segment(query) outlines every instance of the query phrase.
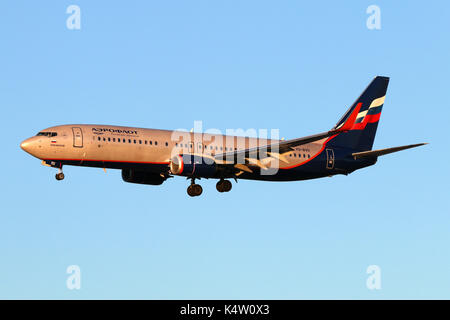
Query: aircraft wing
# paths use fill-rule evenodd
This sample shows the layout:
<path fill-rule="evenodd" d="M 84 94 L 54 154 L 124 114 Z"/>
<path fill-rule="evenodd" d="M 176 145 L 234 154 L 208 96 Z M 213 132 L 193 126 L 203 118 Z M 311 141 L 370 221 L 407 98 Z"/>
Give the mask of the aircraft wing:
<path fill-rule="evenodd" d="M 284 141 L 280 141 L 262 146 L 218 154 L 213 157 L 219 165 L 234 166 L 235 169 L 242 171 L 252 172 L 250 168 L 246 165 L 257 166 L 266 170 L 265 164 L 261 160 L 265 158 L 275 158 L 284 162 L 288 162 L 283 154 L 294 150 L 295 147 L 323 139 L 350 130 L 354 124 L 361 106 L 360 103 L 347 117 L 344 123 L 340 126 L 329 131 L 301 138 Z"/>
<path fill-rule="evenodd" d="M 251 158 L 258 159 L 262 157 L 267 157 L 266 154 L 269 156 L 274 154 L 278 154 L 280 155 L 290 151 L 295 150 L 292 148 L 302 145 L 323 139 L 339 133 L 339 131 L 335 130 L 330 131 L 326 132 L 305 137 L 285 141 L 281 141 L 274 143 L 248 149 L 230 152 L 218 154 L 213 157 L 217 160 L 226 161 L 229 163 L 240 163 L 236 160 L 241 159 L 246 159 Z"/>

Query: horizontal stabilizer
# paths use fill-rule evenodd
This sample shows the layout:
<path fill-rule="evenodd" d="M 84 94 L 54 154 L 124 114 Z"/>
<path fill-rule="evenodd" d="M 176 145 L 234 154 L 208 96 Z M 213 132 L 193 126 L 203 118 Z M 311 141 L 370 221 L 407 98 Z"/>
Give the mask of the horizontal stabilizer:
<path fill-rule="evenodd" d="M 353 153 L 352 156 L 353 156 L 355 160 L 363 158 L 371 158 L 380 156 L 412 148 L 428 144 L 426 143 L 421 143 L 417 144 L 402 146 L 390 148 L 368 151 Z"/>

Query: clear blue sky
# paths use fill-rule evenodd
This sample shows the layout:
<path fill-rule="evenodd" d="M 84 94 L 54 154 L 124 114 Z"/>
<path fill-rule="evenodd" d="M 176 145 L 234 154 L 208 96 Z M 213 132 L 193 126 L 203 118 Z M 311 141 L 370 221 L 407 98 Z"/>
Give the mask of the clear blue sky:
<path fill-rule="evenodd" d="M 450 298 L 450 259 L 449 152 L 448 134 L 449 120 L 450 26 L 448 1 L 315 1 L 125 1 L 1 1 L 0 103 L 3 119 L 0 232 L 0 298 L 209 298 L 256 298 L 273 299 L 324 298 Z M 374 147 L 381 148 L 426 141 L 431 145 L 381 158 L 377 165 L 349 175 L 302 182 L 280 183 L 240 181 L 229 194 L 218 194 L 214 181 L 202 181 L 204 195 L 193 199 L 186 195 L 187 180 L 174 178 L 159 187 L 122 183 L 119 171 L 66 166 L 64 182 L 54 180 L 55 171 L 19 149 L 20 141 L 51 125 L 74 123 L 98 123 L 168 129 L 192 127 L 194 120 L 202 120 L 205 128 L 276 128 L 286 139 L 303 136 L 330 129 L 376 74 L 392 77 Z M 366 288 L 366 267 L 377 264 L 382 270 L 382 290 L 371 291 Z M 82 273 L 81 291 L 66 289 L 66 267 L 79 264 Z M 73 3 L 81 7 L 81 30 L 66 29 L 66 8 Z M 381 9 L 381 30 L 366 29 L 366 7 L 376 3 Z"/>

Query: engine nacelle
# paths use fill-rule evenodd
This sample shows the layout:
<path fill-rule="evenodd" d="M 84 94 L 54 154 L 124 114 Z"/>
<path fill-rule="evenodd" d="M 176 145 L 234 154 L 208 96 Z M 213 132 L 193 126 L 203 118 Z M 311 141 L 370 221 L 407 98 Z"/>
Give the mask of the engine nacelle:
<path fill-rule="evenodd" d="M 172 158 L 170 162 L 170 172 L 175 175 L 199 177 L 210 178 L 215 177 L 217 173 L 217 166 L 214 160 L 209 158 L 205 158 L 200 156 L 188 155 L 179 155 Z"/>
<path fill-rule="evenodd" d="M 166 179 L 159 174 L 150 172 L 134 170 L 132 169 L 122 169 L 122 178 L 125 182 L 141 184 L 154 185 L 161 185 Z"/>

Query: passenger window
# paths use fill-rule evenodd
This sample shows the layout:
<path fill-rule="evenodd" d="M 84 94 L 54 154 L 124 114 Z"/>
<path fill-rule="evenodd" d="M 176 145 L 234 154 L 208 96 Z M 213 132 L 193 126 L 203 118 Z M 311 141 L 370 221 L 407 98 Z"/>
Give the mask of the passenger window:
<path fill-rule="evenodd" d="M 135 139 L 133 140 L 134 144 L 136 144 L 136 140 Z"/>
<path fill-rule="evenodd" d="M 156 146 L 158 144 L 156 140 L 155 143 Z"/>
<path fill-rule="evenodd" d="M 107 138 L 103 137 L 103 141 L 106 141 L 106 139 Z"/>
<path fill-rule="evenodd" d="M 144 144 L 147 145 L 147 140 L 146 141 L 145 139 Z"/>
<path fill-rule="evenodd" d="M 115 138 L 113 138 L 113 142 L 115 142 Z"/>
<path fill-rule="evenodd" d="M 98 141 L 101 141 L 101 139 L 102 138 L 98 137 Z"/>
<path fill-rule="evenodd" d="M 142 140 L 139 140 L 139 144 L 142 144 Z"/>
<path fill-rule="evenodd" d="M 168 146 L 168 142 L 165 142 L 165 146 L 167 147 Z"/>
<path fill-rule="evenodd" d="M 128 142 L 131 143 L 131 139 L 128 139 Z"/>

